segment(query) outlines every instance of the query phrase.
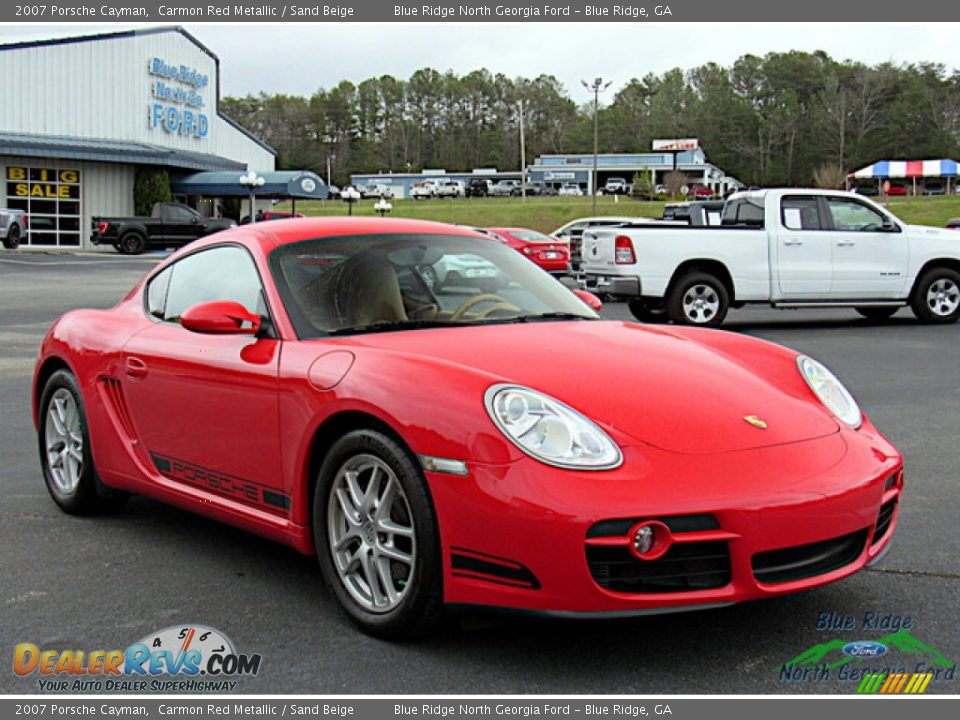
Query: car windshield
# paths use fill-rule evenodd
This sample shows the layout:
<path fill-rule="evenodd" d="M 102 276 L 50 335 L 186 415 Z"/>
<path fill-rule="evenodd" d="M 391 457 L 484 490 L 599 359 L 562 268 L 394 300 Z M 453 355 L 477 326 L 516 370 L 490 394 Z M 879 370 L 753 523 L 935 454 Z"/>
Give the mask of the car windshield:
<path fill-rule="evenodd" d="M 439 327 L 561 320 L 594 320 L 600 317 L 579 300 L 572 292 L 513 249 L 483 238 L 453 235 L 390 234 L 320 238 L 281 246 L 272 252 L 269 259 L 272 275 L 299 337 L 303 339 L 332 335 Z"/>

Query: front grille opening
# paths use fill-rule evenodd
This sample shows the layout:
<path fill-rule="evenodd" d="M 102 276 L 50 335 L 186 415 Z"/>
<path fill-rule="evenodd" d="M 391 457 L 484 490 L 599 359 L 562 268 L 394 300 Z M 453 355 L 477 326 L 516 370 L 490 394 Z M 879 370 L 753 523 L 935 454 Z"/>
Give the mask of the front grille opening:
<path fill-rule="evenodd" d="M 868 534 L 867 528 L 845 536 L 810 544 L 760 553 L 753 556 L 752 565 L 754 575 L 758 581 L 769 584 L 783 583 L 825 574 L 854 562 L 860 555 L 865 545 Z"/>
<path fill-rule="evenodd" d="M 896 497 L 881 506 L 875 527 L 872 545 L 876 545 L 880 541 L 884 539 L 890 529 L 894 513 L 898 500 Z"/>
<path fill-rule="evenodd" d="M 719 588 L 728 584 L 731 579 L 731 570 L 728 543 L 724 541 L 676 543 L 661 557 L 655 560 L 642 560 L 633 555 L 626 546 L 586 546 L 587 563 L 593 578 L 600 586 L 613 592 L 630 593 L 659 593 L 692 591 Z"/>

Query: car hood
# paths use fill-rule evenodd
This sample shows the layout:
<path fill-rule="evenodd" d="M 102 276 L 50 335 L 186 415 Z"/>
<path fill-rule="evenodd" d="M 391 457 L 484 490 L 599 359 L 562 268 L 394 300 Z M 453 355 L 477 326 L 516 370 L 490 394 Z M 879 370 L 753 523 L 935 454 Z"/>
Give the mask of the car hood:
<path fill-rule="evenodd" d="M 567 321 L 434 329 L 354 336 L 355 344 L 461 366 L 468 372 L 484 373 L 491 382 L 514 383 L 541 391 L 567 404 L 609 429 L 662 449 L 683 454 L 718 453 L 797 442 L 837 433 L 840 427 L 830 414 L 814 401 L 795 368 L 792 352 L 747 338 L 723 338 L 723 350 L 712 347 L 712 339 L 731 334 L 709 331 L 679 332 L 616 321 Z M 749 356 L 737 359 L 740 352 L 764 355 L 762 363 L 754 363 Z M 744 419 L 755 415 L 766 423 L 765 430 Z M 741 342 L 743 347 L 731 352 Z"/>
<path fill-rule="evenodd" d="M 960 241 L 960 233 L 956 230 L 923 225 L 909 225 L 907 227 L 910 233 L 915 236 L 920 236 L 940 240 L 948 240 L 952 242 Z"/>

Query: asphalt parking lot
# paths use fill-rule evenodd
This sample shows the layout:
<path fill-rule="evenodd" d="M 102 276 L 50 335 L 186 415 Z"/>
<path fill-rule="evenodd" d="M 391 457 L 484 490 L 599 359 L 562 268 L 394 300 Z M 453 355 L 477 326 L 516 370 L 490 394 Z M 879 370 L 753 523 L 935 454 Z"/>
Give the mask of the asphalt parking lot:
<path fill-rule="evenodd" d="M 109 254 L 97 258 L 0 252 L 0 598 L 0 692 L 37 692 L 36 676 L 18 679 L 9 668 L 14 644 L 24 642 L 63 649 L 121 649 L 152 631 L 183 623 L 200 623 L 222 630 L 243 652 L 263 655 L 261 674 L 243 681 L 237 692 L 350 694 L 537 693 L 643 694 L 674 693 L 853 693 L 857 686 L 834 676 L 822 683 L 781 681 L 779 666 L 820 642 L 879 638 L 909 617 L 912 636 L 954 662 L 960 660 L 960 624 L 956 621 L 960 586 L 960 470 L 960 326 L 923 327 L 905 310 L 883 325 L 864 320 L 851 311 L 793 312 L 753 309 L 732 312 L 726 329 L 783 343 L 821 359 L 843 379 L 872 419 L 906 456 L 907 484 L 894 546 L 882 562 L 841 583 L 789 598 L 704 612 L 615 621 L 565 621 L 476 616 L 463 617 L 435 637 L 411 644 L 389 644 L 360 635 L 345 621 L 323 589 L 315 561 L 279 545 L 145 499 L 134 498 L 120 514 L 99 518 L 74 518 L 59 512 L 43 487 L 30 415 L 30 377 L 38 344 L 54 318 L 72 307 L 106 307 L 117 301 L 156 260 L 123 258 Z M 908 672 L 934 656 L 924 648 L 917 654 L 892 650 L 879 668 L 903 666 Z M 820 612 L 856 617 L 855 631 L 821 631 L 815 627 Z M 958 693 L 958 682 L 937 678 L 927 693 Z M 625 305 L 611 302 L 603 310 L 608 318 L 631 319 Z M 887 619 L 887 628 L 863 630 L 866 612 Z"/>

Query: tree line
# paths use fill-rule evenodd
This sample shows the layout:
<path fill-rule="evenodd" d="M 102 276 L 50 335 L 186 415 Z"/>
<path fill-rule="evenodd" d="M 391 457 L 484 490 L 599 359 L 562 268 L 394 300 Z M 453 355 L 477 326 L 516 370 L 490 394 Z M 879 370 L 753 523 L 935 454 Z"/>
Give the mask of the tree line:
<path fill-rule="evenodd" d="M 919 159 L 957 156 L 960 139 L 960 74 L 934 63 L 868 65 L 851 61 L 836 61 L 823 52 L 791 52 L 742 56 L 728 67 L 710 63 L 688 70 L 679 69 L 630 79 L 599 109 L 599 151 L 617 153 L 649 152 L 653 138 L 698 137 L 710 161 L 749 185 L 805 185 L 826 177 L 835 177 L 880 159 Z M 335 183 L 343 184 L 353 172 L 415 172 L 428 167 L 462 171 L 480 167 L 519 168 L 519 108 L 522 100 L 528 164 L 538 154 L 593 152 L 593 100 L 577 87 L 577 102 L 553 75 L 511 78 L 482 69 L 462 75 L 425 68 L 402 80 L 389 75 L 319 89 L 310 97 L 263 93 L 222 99 L 221 109 L 279 151 L 279 167 L 312 169 L 325 177 L 329 161 Z"/>

